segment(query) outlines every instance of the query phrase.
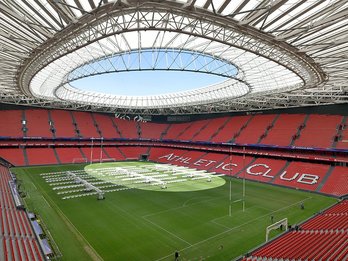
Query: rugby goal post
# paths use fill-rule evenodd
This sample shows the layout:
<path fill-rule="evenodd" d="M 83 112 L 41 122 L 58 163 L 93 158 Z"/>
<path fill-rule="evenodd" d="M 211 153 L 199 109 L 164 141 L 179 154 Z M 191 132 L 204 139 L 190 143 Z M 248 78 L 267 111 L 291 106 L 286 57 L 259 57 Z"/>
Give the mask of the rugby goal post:
<path fill-rule="evenodd" d="M 269 235 L 270 231 L 280 228 L 282 226 L 285 230 L 286 232 L 288 229 L 288 219 L 286 218 L 283 219 L 278 221 L 270 225 L 266 228 L 266 241 L 267 243 L 269 239 Z"/>

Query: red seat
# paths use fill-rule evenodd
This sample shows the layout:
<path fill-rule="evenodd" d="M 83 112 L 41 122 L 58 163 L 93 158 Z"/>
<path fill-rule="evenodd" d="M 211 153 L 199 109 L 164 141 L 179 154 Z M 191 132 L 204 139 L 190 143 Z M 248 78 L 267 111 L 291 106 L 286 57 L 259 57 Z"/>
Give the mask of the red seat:
<path fill-rule="evenodd" d="M 140 137 L 144 139 L 153 139 L 157 140 L 161 139 L 162 136 L 166 129 L 167 129 L 169 125 L 165 123 L 162 124 L 158 123 L 154 123 L 148 122 L 144 123 L 142 122 L 138 122 L 139 126 L 141 131 L 140 132 L 141 136 Z"/>
<path fill-rule="evenodd" d="M 92 114 L 95 120 L 98 125 L 98 127 L 102 134 L 102 137 L 107 138 L 120 138 L 120 135 L 117 130 L 113 123 L 113 119 L 112 121 L 113 116 L 95 113 L 93 114 Z"/>
<path fill-rule="evenodd" d="M 348 168 L 346 167 L 336 166 L 325 183 L 320 192 L 332 195 L 339 196 L 340 196 L 348 194 Z"/>
<path fill-rule="evenodd" d="M 212 138 L 211 141 L 214 142 L 228 142 L 232 140 L 234 138 L 244 125 L 246 125 L 251 116 L 234 116 L 236 117 L 231 117 L 228 122 L 224 125 L 224 127 L 217 132 Z"/>
<path fill-rule="evenodd" d="M 329 169 L 328 165 L 312 163 L 300 162 L 292 162 L 280 175 L 275 178 L 274 183 L 275 184 L 296 188 L 307 190 L 311 190 L 312 191 L 316 189 L 324 177 L 327 173 Z"/>
<path fill-rule="evenodd" d="M 54 110 L 50 111 L 53 124 L 54 124 L 55 132 L 55 136 L 58 137 L 76 137 L 76 134 L 75 129 L 73 123 L 72 117 L 69 111 L 57 110 Z"/>
<path fill-rule="evenodd" d="M 301 132 L 299 137 L 296 141 L 294 145 L 303 147 L 324 148 L 331 148 L 334 140 L 334 137 L 337 133 L 337 128 L 341 122 L 343 117 L 336 115 L 317 115 L 313 114 L 309 116 L 309 117 L 304 128 Z"/>
<path fill-rule="evenodd" d="M 35 165 L 54 164 L 58 164 L 58 162 L 53 150 L 54 149 L 48 148 L 27 148 L 26 150 L 29 163 L 29 165 Z"/>
<path fill-rule="evenodd" d="M 76 126 L 79 131 L 80 136 L 87 138 L 93 137 L 96 138 L 98 138 L 102 136 L 97 132 L 97 128 L 96 127 L 91 113 L 87 112 L 72 112 L 75 120 L 76 122 Z"/>
<path fill-rule="evenodd" d="M 50 130 L 49 119 L 48 110 L 25 110 L 25 115 L 26 121 L 27 133 L 26 131 L 27 136 L 36 137 L 47 137 L 52 138 L 52 133 Z"/>
<path fill-rule="evenodd" d="M 235 139 L 235 143 L 240 144 L 254 144 L 258 143 L 258 142 L 267 129 L 272 123 L 276 115 L 256 115 L 258 116 L 254 116 L 244 129 L 240 132 L 240 135 Z"/>
<path fill-rule="evenodd" d="M 299 127 L 303 122 L 305 117 L 305 115 L 297 114 L 281 114 L 277 119 L 274 124 L 274 125 L 268 132 L 266 137 L 262 139 L 260 143 L 265 144 L 275 145 L 282 146 L 288 146 L 291 144 L 293 135 L 296 135 Z"/>
<path fill-rule="evenodd" d="M 139 139 L 138 130 L 137 122 L 134 121 L 121 119 L 117 118 L 113 118 L 114 123 L 117 127 L 121 134 L 123 138 L 135 139 Z"/>

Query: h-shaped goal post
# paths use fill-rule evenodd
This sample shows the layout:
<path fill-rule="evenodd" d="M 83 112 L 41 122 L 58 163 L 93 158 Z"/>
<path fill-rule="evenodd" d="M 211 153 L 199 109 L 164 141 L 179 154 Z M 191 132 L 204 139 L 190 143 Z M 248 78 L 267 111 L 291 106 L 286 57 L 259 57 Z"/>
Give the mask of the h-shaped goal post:
<path fill-rule="evenodd" d="M 283 219 L 278 221 L 270 225 L 266 228 L 266 241 L 267 243 L 269 239 L 269 235 L 270 231 L 280 228 L 281 226 L 284 227 L 285 231 L 289 230 L 288 229 L 288 219 L 286 218 Z"/>

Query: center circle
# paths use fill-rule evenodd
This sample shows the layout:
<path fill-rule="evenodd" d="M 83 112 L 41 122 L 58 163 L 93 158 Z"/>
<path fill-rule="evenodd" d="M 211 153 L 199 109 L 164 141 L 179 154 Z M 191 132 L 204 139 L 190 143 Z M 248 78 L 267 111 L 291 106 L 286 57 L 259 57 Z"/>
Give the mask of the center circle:
<path fill-rule="evenodd" d="M 195 174 L 193 172 L 191 177 L 188 176 L 193 170 L 188 168 L 187 171 L 174 173 L 171 171 L 159 170 L 155 170 L 155 165 L 160 165 L 156 163 L 146 162 L 134 162 L 128 161 L 126 162 L 96 163 L 85 166 L 85 172 L 94 177 L 100 180 L 119 185 L 121 187 L 138 189 L 151 191 L 172 192 L 182 192 L 206 190 L 219 187 L 225 184 L 225 179 L 219 176 L 215 176 L 208 173 L 199 172 Z M 151 169 L 154 171 L 145 172 L 137 175 L 129 175 L 120 173 L 120 171 L 116 171 L 117 168 L 122 168 L 135 171 L 142 169 L 144 170 Z M 161 181 L 165 182 L 165 188 L 158 183 Z M 163 166 L 167 164 L 159 164 Z"/>

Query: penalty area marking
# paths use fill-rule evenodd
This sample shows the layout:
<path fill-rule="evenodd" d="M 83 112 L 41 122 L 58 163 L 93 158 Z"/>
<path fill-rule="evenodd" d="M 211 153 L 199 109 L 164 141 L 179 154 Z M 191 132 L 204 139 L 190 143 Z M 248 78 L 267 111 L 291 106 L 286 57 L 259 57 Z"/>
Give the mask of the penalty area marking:
<path fill-rule="evenodd" d="M 209 199 L 214 199 L 210 196 L 205 196 L 201 197 L 195 197 L 187 200 L 183 203 L 182 207 L 185 207 L 189 205 L 188 203 L 191 201 L 193 201 L 197 199 L 204 199 L 208 198 Z M 200 202 L 196 202 L 199 203 L 203 201 L 198 201 Z"/>
<path fill-rule="evenodd" d="M 304 199 L 287 206 L 281 208 L 266 214 L 262 216 L 260 216 L 249 221 L 241 224 L 235 227 L 228 229 L 227 230 L 212 236 L 205 239 L 201 241 L 195 243 L 187 247 L 181 249 L 178 251 L 184 251 L 190 248 L 206 242 L 210 240 L 218 237 L 225 234 L 230 232 L 234 230 L 244 226 L 257 220 L 269 216 L 269 214 L 272 214 L 283 210 L 299 204 L 300 203 L 309 199 L 312 199 L 312 197 L 308 197 Z M 155 260 L 156 261 L 161 261 L 173 255 L 171 254 L 168 255 Z"/>

